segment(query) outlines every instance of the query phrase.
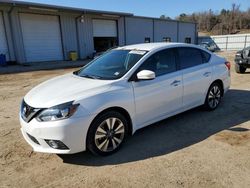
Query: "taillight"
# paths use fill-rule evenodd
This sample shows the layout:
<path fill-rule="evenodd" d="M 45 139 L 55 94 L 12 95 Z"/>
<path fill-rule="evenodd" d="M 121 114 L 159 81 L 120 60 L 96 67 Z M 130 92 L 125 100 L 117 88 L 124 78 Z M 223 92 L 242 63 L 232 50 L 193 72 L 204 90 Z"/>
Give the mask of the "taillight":
<path fill-rule="evenodd" d="M 230 71 L 231 67 L 231 65 L 229 61 L 225 62 L 225 64 L 229 71 Z"/>

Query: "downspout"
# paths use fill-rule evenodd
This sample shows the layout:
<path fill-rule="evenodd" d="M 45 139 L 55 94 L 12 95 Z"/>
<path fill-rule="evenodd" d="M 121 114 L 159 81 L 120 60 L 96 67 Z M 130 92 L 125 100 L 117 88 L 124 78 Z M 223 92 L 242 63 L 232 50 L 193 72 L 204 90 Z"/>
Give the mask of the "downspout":
<path fill-rule="evenodd" d="M 84 16 L 83 19 L 85 19 L 86 11 L 83 11 L 80 15 L 75 18 L 76 27 L 77 41 L 77 46 L 80 60 L 84 55 L 83 53 L 82 55 L 81 48 L 81 43 L 79 39 L 80 37 L 78 22 L 78 21 L 82 24 L 81 20 L 79 21 L 79 18 L 83 18 L 81 17 Z M 84 45 L 84 50 L 85 48 L 85 43 Z M 85 20 L 84 21 L 85 23 Z"/>
<path fill-rule="evenodd" d="M 126 30 L 126 16 L 124 16 L 124 45 L 127 45 L 127 41 Z"/>

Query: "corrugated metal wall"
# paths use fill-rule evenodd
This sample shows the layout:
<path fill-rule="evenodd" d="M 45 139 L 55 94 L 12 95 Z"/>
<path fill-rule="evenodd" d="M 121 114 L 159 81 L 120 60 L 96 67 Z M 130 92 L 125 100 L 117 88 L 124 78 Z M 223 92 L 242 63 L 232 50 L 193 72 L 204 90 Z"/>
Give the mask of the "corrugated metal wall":
<path fill-rule="evenodd" d="M 22 13 L 26 13 L 46 15 L 58 15 L 60 19 L 60 25 L 62 37 L 62 41 L 63 47 L 62 45 L 65 60 L 68 60 L 68 55 L 69 51 L 78 51 L 78 44 L 76 24 L 76 17 L 80 15 L 75 13 L 59 12 L 50 12 L 35 10 L 31 10 L 26 8 L 16 7 L 13 8 L 9 7 L 5 7 L 3 12 L 6 29 L 8 44 L 9 51 L 11 61 L 16 61 L 20 63 L 25 63 L 26 61 L 25 53 L 24 48 L 21 28 L 19 14 Z M 3 8 L 2 6 L 0 10 L 4 9 Z M 12 11 L 9 13 L 7 12 Z"/>
<path fill-rule="evenodd" d="M 179 42 L 185 43 L 183 42 L 185 42 L 185 38 L 190 37 L 191 39 L 191 43 L 196 43 L 196 24 L 192 23 L 189 23 L 179 22 L 178 41 Z"/>
<path fill-rule="evenodd" d="M 138 43 L 143 43 L 145 42 L 145 38 L 148 37 L 150 38 L 151 42 L 153 42 L 153 19 L 142 18 L 136 17 L 126 17 L 125 20 L 126 41 L 126 45 Z"/>
<path fill-rule="evenodd" d="M 185 42 L 186 37 L 192 37 L 192 43 L 195 43 L 196 33 L 195 24 L 149 18 L 134 16 L 123 17 L 115 16 L 114 17 L 90 14 L 85 14 L 82 22 L 81 20 L 82 12 L 74 12 L 58 10 L 54 11 L 38 10 L 32 10 L 28 8 L 20 7 L 0 6 L 0 11 L 3 11 L 4 22 L 5 22 L 8 45 L 10 60 L 15 60 L 20 63 L 26 62 L 20 22 L 19 13 L 30 13 L 50 15 L 55 15 L 59 16 L 61 29 L 64 58 L 67 61 L 69 51 L 77 51 L 81 60 L 87 57 L 91 57 L 94 51 L 93 30 L 93 26 L 92 19 L 108 19 L 117 21 L 118 31 L 118 40 L 119 46 L 138 43 L 145 43 L 145 38 L 149 37 L 151 42 L 159 42 L 163 41 L 163 37 L 171 37 L 173 42 Z"/>
<path fill-rule="evenodd" d="M 74 51 L 78 52 L 78 47 L 77 34 L 76 36 L 77 31 L 76 20 L 75 16 L 71 14 L 65 13 L 60 16 L 60 20 L 62 37 L 63 46 L 64 56 L 65 59 L 68 60 L 68 54 L 70 51 Z"/>
<path fill-rule="evenodd" d="M 79 44 L 80 56 L 83 59 L 92 56 L 94 51 L 93 32 L 93 19 L 115 20 L 117 21 L 118 31 L 118 40 L 119 46 L 123 46 L 125 44 L 124 39 L 124 19 L 123 17 L 115 18 L 111 18 L 103 16 L 93 15 L 84 15 L 83 18 L 84 22 L 79 21 L 82 20 L 79 18 L 77 22 L 77 27 Z"/>
<path fill-rule="evenodd" d="M 9 61 L 15 61 L 14 47 L 13 44 L 12 32 L 10 22 L 10 18 L 8 14 L 9 9 L 5 11 L 3 11 L 3 19 L 5 27 L 7 44 L 8 46 L 8 55 Z"/>
<path fill-rule="evenodd" d="M 92 55 L 94 51 L 93 34 L 93 25 L 91 16 L 87 15 L 85 16 L 84 17 L 84 21 L 82 22 L 80 21 L 80 17 L 77 22 L 78 30 L 78 36 L 79 44 L 80 56 L 82 59 Z"/>
<path fill-rule="evenodd" d="M 118 38 L 119 46 L 124 46 L 125 44 L 125 32 L 124 21 L 124 17 L 122 17 L 118 19 Z"/>
<path fill-rule="evenodd" d="M 178 40 L 177 33 L 179 32 L 177 31 L 178 27 L 177 22 L 161 20 L 155 20 L 154 23 L 154 38 L 155 42 L 161 42 L 163 41 L 163 37 L 169 37 L 171 38 L 171 42 L 177 42 Z"/>
<path fill-rule="evenodd" d="M 190 37 L 191 39 L 191 43 L 196 43 L 196 24 L 192 23 L 188 23 L 182 22 L 172 21 L 157 19 L 142 17 L 126 17 L 125 20 L 125 28 L 126 34 L 125 38 L 126 40 L 126 44 L 130 44 L 141 43 L 145 42 L 145 37 L 150 37 L 152 43 L 153 42 L 161 42 L 163 41 L 163 37 L 171 37 L 171 41 L 174 42 L 185 42 L 185 38 Z"/>

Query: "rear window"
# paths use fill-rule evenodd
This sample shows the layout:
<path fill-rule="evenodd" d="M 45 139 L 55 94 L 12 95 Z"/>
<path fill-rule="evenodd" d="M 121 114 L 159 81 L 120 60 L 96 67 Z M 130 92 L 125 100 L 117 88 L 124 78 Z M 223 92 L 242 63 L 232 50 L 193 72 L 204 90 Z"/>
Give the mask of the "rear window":
<path fill-rule="evenodd" d="M 202 50 L 200 50 L 202 55 L 203 61 L 203 63 L 208 63 L 210 61 L 211 55 L 208 53 Z"/>

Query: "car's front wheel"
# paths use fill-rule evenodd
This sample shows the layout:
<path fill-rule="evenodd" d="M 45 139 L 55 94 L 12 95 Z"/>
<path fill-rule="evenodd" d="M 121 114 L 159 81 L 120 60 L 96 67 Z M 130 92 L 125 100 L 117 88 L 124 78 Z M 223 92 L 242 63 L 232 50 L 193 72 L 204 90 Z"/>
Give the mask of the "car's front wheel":
<path fill-rule="evenodd" d="M 235 66 L 235 71 L 238 73 L 242 73 L 240 74 L 245 73 L 246 69 L 246 68 L 236 63 Z"/>
<path fill-rule="evenodd" d="M 97 117 L 93 122 L 90 127 L 87 138 L 87 147 L 93 154 L 98 155 L 103 155 L 101 156 L 109 155 L 117 151 L 121 146 L 127 134 L 128 130 L 128 124 L 126 119 L 123 115 L 118 112 L 113 111 L 109 111 Z"/>
<path fill-rule="evenodd" d="M 209 88 L 206 98 L 205 104 L 205 108 L 208 110 L 215 110 L 219 105 L 220 104 L 223 93 L 223 91 L 221 85 L 218 83 L 216 82 L 212 84 Z"/>

